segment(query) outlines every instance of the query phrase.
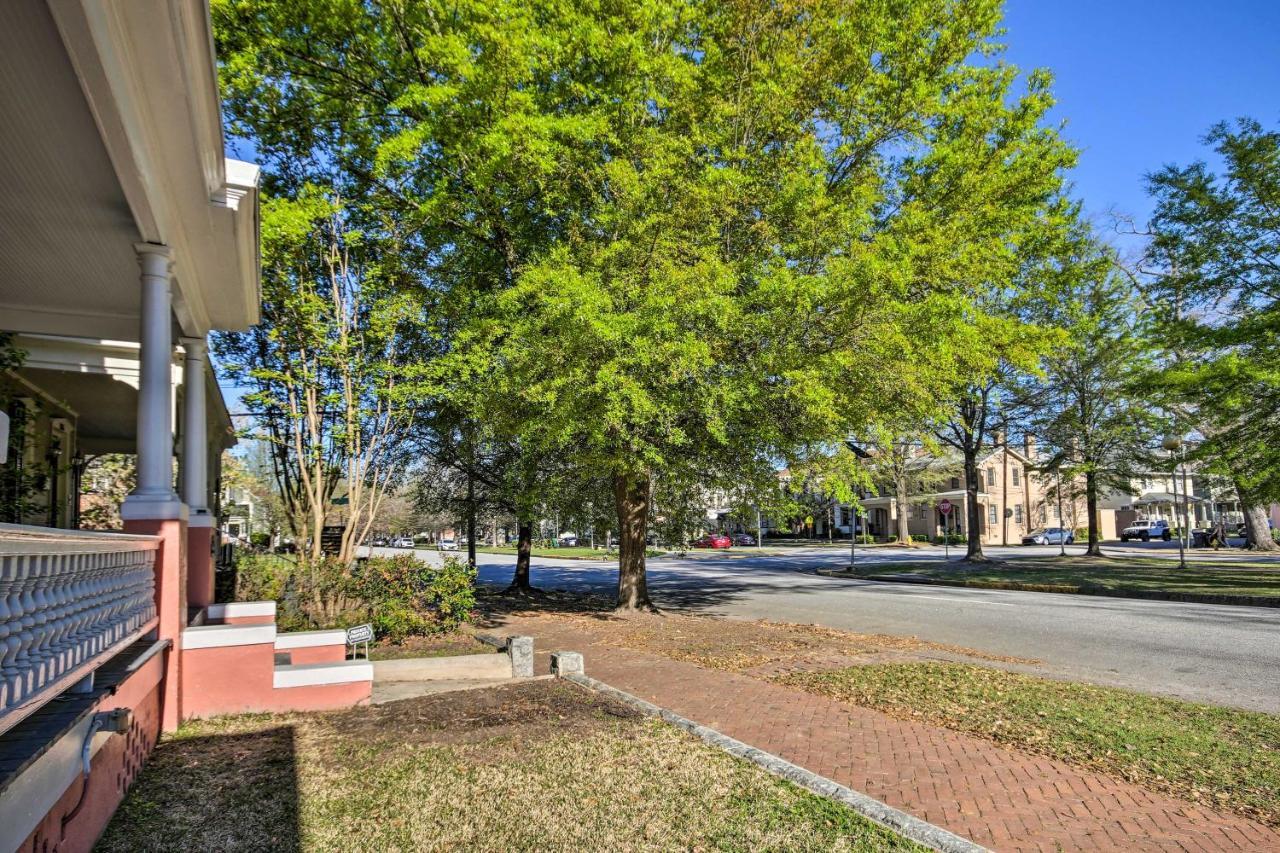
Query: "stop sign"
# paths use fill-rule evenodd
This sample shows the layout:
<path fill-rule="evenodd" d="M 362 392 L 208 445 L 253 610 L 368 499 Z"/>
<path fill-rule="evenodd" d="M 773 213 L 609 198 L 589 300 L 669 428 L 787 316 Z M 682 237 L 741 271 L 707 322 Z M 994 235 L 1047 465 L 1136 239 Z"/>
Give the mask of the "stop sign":
<path fill-rule="evenodd" d="M 945 515 L 947 515 L 952 511 L 953 506 L 949 500 L 944 499 L 938 503 L 938 510 Z"/>

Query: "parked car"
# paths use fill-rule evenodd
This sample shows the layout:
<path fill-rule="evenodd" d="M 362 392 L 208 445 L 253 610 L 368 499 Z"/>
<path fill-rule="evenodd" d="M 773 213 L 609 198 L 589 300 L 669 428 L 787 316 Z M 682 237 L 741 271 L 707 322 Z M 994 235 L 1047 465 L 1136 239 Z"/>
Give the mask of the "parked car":
<path fill-rule="evenodd" d="M 562 547 L 575 547 L 578 543 L 578 538 L 576 533 L 570 532 L 563 532 L 558 536 L 559 545 Z"/>
<path fill-rule="evenodd" d="M 1146 519 L 1138 521 L 1122 530 L 1120 538 L 1122 542 L 1127 542 L 1132 539 L 1139 539 L 1144 542 L 1157 538 L 1167 541 L 1171 541 L 1172 533 L 1168 521 L 1161 519 Z"/>
<path fill-rule="evenodd" d="M 442 551 L 459 551 L 459 544 L 457 539 L 453 537 L 442 537 L 437 540 L 437 550 Z"/>
<path fill-rule="evenodd" d="M 374 547 L 384 547 L 388 546 L 388 539 L 384 537 L 376 537 L 372 539 L 370 544 Z"/>
<path fill-rule="evenodd" d="M 391 547 L 398 548 L 413 548 L 414 544 L 413 539 L 409 537 L 401 536 L 403 537 L 398 537 L 392 540 Z"/>
<path fill-rule="evenodd" d="M 1074 544 L 1074 532 L 1058 527 L 1035 530 L 1022 538 L 1022 545 L 1028 545 L 1069 544 Z"/>
<path fill-rule="evenodd" d="M 747 533 L 737 533 L 732 538 L 733 545 L 753 546 L 757 544 L 756 538 L 753 534 Z"/>
<path fill-rule="evenodd" d="M 729 549 L 733 543 L 732 539 L 728 536 L 722 533 L 714 533 L 703 536 L 692 543 L 694 548 Z"/>

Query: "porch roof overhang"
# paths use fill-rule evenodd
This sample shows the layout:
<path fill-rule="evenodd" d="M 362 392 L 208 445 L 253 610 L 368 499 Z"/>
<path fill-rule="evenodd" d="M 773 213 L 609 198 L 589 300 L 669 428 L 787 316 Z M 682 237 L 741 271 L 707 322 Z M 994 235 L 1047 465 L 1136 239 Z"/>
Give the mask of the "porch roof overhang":
<path fill-rule="evenodd" d="M 967 499 L 968 495 L 967 491 L 963 489 L 958 489 L 940 492 L 936 492 L 926 496 L 922 496 L 922 499 L 928 501 L 935 501 L 945 498 L 949 500 L 962 500 Z M 979 490 L 976 497 L 980 500 L 990 499 L 990 494 Z"/>
<path fill-rule="evenodd" d="M 1133 506 L 1144 506 L 1164 504 L 1171 504 L 1185 501 L 1190 502 L 1201 502 L 1205 499 L 1192 495 L 1185 495 L 1181 494 L 1177 495 L 1167 492 L 1148 492 L 1141 495 L 1141 497 L 1133 501 Z"/>
<path fill-rule="evenodd" d="M 258 235 L 257 166 L 225 158 L 208 6 L 200 0 L 132 0 L 126 3 L 103 3 L 98 0 L 27 0 L 7 6 L 0 41 L 0 163 L 0 312 L 5 330 L 137 341 L 140 309 L 139 268 L 133 245 L 142 242 L 168 245 L 174 259 L 174 316 L 182 334 L 200 337 L 212 329 L 243 329 L 257 321 L 260 302 Z"/>

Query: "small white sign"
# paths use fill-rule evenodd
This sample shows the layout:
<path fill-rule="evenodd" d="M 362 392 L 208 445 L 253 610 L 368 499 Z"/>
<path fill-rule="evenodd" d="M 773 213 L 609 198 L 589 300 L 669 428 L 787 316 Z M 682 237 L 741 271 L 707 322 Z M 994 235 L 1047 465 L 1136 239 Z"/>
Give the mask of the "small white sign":
<path fill-rule="evenodd" d="M 363 625 L 353 626 L 347 630 L 347 644 L 352 645 L 371 642 L 374 636 L 373 628 L 371 624 L 361 624 Z"/>

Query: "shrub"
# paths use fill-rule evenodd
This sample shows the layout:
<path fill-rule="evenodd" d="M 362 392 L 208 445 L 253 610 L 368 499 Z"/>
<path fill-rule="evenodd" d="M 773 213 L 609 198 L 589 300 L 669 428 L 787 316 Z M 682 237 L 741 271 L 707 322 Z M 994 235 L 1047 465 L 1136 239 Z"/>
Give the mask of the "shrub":
<path fill-rule="evenodd" d="M 913 541 L 918 542 L 922 542 L 927 543 L 931 541 L 931 537 L 926 534 L 913 534 L 911 537 Z"/>
<path fill-rule="evenodd" d="M 388 558 L 371 558 L 363 563 L 358 580 L 359 595 L 368 607 L 370 619 L 378 635 L 398 642 L 409 636 L 452 630 L 470 618 L 475 601 L 475 572 L 464 562 L 455 558 L 447 558 L 440 567 L 434 567 L 410 555 L 400 555 Z"/>
<path fill-rule="evenodd" d="M 300 563 L 279 555 L 242 555 L 237 562 L 236 600 L 274 600 L 278 602 L 277 623 L 280 630 L 306 630 L 347 627 L 367 621 L 372 623 L 378 636 L 401 642 L 405 637 L 452 630 L 470 618 L 475 600 L 475 572 L 464 562 L 450 557 L 438 568 L 407 554 L 390 557 L 371 557 L 353 568 L 329 557 L 314 563 Z"/>

